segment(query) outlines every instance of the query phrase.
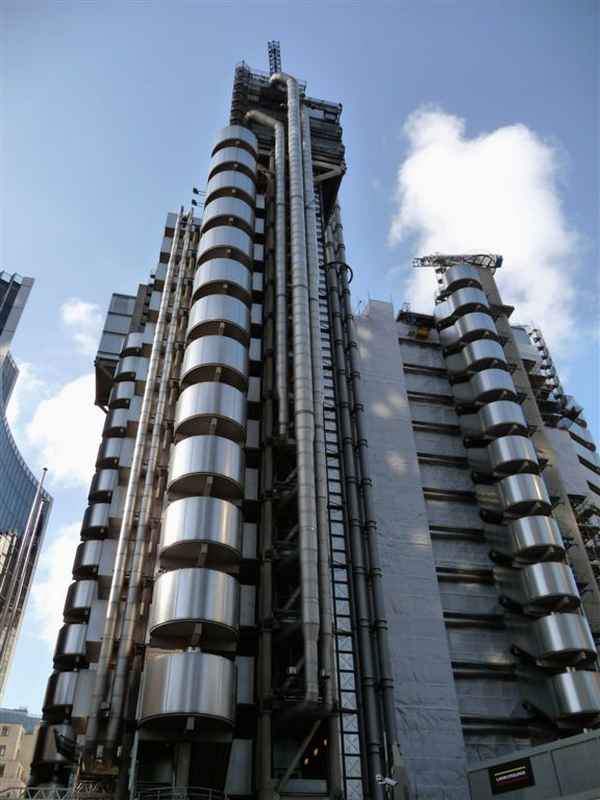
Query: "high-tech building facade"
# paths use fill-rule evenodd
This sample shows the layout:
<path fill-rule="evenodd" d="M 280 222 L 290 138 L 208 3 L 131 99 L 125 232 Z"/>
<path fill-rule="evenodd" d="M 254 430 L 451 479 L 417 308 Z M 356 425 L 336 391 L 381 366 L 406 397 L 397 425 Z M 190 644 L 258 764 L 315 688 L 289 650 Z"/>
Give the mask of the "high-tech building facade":
<path fill-rule="evenodd" d="M 339 105 L 308 97 L 302 84 L 281 71 L 275 54 L 270 77 L 241 65 L 236 69 L 230 125 L 219 132 L 210 160 L 203 212 L 168 214 L 157 268 L 133 296 L 113 295 L 96 364 L 96 402 L 106 410 L 106 419 L 65 605 L 33 768 L 34 786 L 86 787 L 123 797 L 339 798 L 481 800 L 492 791 L 479 765 L 503 765 L 527 749 L 530 767 L 515 768 L 516 782 L 533 773 L 540 747 L 580 733 L 584 753 L 600 720 L 600 680 L 594 636 L 600 632 L 598 587 L 588 552 L 597 528 L 598 461 L 580 410 L 561 394 L 538 333 L 512 327 L 494 281 L 498 257 L 436 259 L 421 264 L 439 280 L 439 303 L 425 314 L 403 311 L 396 320 L 389 304 L 373 303 L 354 320 L 337 192 L 345 169 Z M 548 799 L 559 794 L 517 795 Z"/>
<path fill-rule="evenodd" d="M 9 667 L 41 546 L 51 506 L 51 498 L 43 489 L 24 461 L 13 438 L 6 416 L 6 409 L 18 376 L 18 368 L 8 350 L 33 284 L 33 279 L 1 271 L 0 276 L 0 701 L 4 691 Z"/>

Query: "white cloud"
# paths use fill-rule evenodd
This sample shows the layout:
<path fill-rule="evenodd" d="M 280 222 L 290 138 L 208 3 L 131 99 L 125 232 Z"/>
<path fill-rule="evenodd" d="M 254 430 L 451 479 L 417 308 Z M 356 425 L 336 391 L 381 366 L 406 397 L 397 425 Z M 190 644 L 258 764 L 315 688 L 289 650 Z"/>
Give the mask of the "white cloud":
<path fill-rule="evenodd" d="M 503 301 L 516 306 L 515 320 L 538 323 L 555 351 L 566 345 L 566 335 L 574 329 L 576 296 L 574 288 L 575 265 L 581 238 L 568 223 L 563 212 L 557 181 L 559 161 L 558 151 L 522 124 L 509 125 L 474 138 L 467 138 L 464 120 L 438 109 L 420 108 L 409 117 L 404 129 L 409 145 L 408 155 L 399 168 L 397 178 L 396 207 L 390 229 L 391 244 L 413 239 L 419 255 L 441 252 L 492 252 L 504 255 L 504 264 L 496 274 Z M 432 270 L 413 270 L 407 284 L 408 298 L 415 309 L 426 310 L 432 307 L 435 284 Z"/>
<path fill-rule="evenodd" d="M 64 325 L 72 332 L 74 341 L 79 352 L 85 355 L 92 356 L 96 353 L 103 324 L 103 316 L 98 305 L 76 298 L 70 298 L 61 307 L 61 318 Z"/>
<path fill-rule="evenodd" d="M 14 428 L 21 420 L 23 414 L 33 401 L 38 400 L 47 390 L 47 384 L 36 372 L 34 365 L 27 362 L 18 364 L 19 374 L 11 395 L 7 409 L 6 415 L 10 426 Z"/>
<path fill-rule="evenodd" d="M 96 456 L 103 422 L 103 413 L 93 405 L 94 391 L 94 375 L 90 372 L 63 385 L 55 394 L 40 402 L 25 430 L 28 443 L 35 451 L 38 465 L 48 467 L 50 481 L 64 487 L 74 487 L 87 486 L 91 477 Z"/>
<path fill-rule="evenodd" d="M 63 610 L 67 588 L 72 581 L 72 566 L 75 549 L 79 541 L 80 523 L 72 523 L 62 527 L 42 551 L 37 572 L 37 576 L 32 587 L 32 610 L 36 624 L 36 634 L 53 648 L 55 644 L 57 635 L 62 623 Z"/>

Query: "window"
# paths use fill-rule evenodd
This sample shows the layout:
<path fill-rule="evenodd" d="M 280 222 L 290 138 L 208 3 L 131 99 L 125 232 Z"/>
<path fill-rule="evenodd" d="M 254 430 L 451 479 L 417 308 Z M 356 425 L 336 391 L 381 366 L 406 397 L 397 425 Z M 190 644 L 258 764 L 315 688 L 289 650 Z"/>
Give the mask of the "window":
<path fill-rule="evenodd" d="M 9 734 L 9 728 L 6 726 L 2 726 L 0 729 L 0 736 L 8 736 Z"/>
<path fill-rule="evenodd" d="M 0 778 L 5 776 L 4 775 L 5 771 L 5 766 L 7 765 L 1 764 L 0 765 Z"/>
<path fill-rule="evenodd" d="M 5 757 L 6 751 L 6 746 L 4 745 L 0 745 L 0 757 Z"/>

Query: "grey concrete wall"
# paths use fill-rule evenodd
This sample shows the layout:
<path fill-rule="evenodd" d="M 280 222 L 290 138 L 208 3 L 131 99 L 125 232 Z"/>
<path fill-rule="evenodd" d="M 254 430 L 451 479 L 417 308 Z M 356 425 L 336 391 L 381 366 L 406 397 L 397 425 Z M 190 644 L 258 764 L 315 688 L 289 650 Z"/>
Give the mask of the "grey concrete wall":
<path fill-rule="evenodd" d="M 391 304 L 372 301 L 356 325 L 360 351 L 364 399 L 368 425 L 369 458 L 378 512 L 378 532 L 386 595 L 390 642 L 395 674 L 396 703 L 402 748 L 419 800 L 465 800 L 468 796 L 465 750 L 445 628 L 438 589 L 426 507 L 422 492 L 406 384 L 398 348 L 392 345 L 398 338 Z"/>

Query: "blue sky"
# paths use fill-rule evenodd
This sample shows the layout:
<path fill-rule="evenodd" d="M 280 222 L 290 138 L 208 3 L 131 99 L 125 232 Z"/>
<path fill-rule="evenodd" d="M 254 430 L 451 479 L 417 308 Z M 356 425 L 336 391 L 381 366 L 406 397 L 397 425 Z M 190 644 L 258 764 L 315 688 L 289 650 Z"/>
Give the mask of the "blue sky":
<path fill-rule="evenodd" d="M 148 275 L 157 259 L 165 213 L 189 201 L 192 184 L 203 186 L 213 132 L 227 123 L 233 67 L 241 60 L 266 70 L 266 41 L 281 39 L 284 68 L 307 81 L 309 94 L 341 102 L 348 166 L 342 196 L 349 259 L 355 271 L 354 302 L 373 298 L 416 301 L 433 296 L 433 287 L 415 285 L 409 262 L 425 247 L 479 247 L 509 253 L 504 280 L 526 305 L 528 318 L 550 330 L 565 369 L 567 387 L 584 405 L 593 430 L 599 431 L 598 294 L 598 5 L 593 0 L 394 2 L 34 2 L 5 0 L 0 10 L 2 29 L 2 268 L 36 277 L 35 285 L 13 349 L 24 375 L 13 413 L 15 434 L 32 466 L 50 465 L 50 485 L 56 499 L 48 541 L 4 703 L 39 710 L 51 659 L 50 641 L 85 502 L 85 478 L 102 413 L 91 408 L 93 346 L 111 291 L 132 292 Z"/>

